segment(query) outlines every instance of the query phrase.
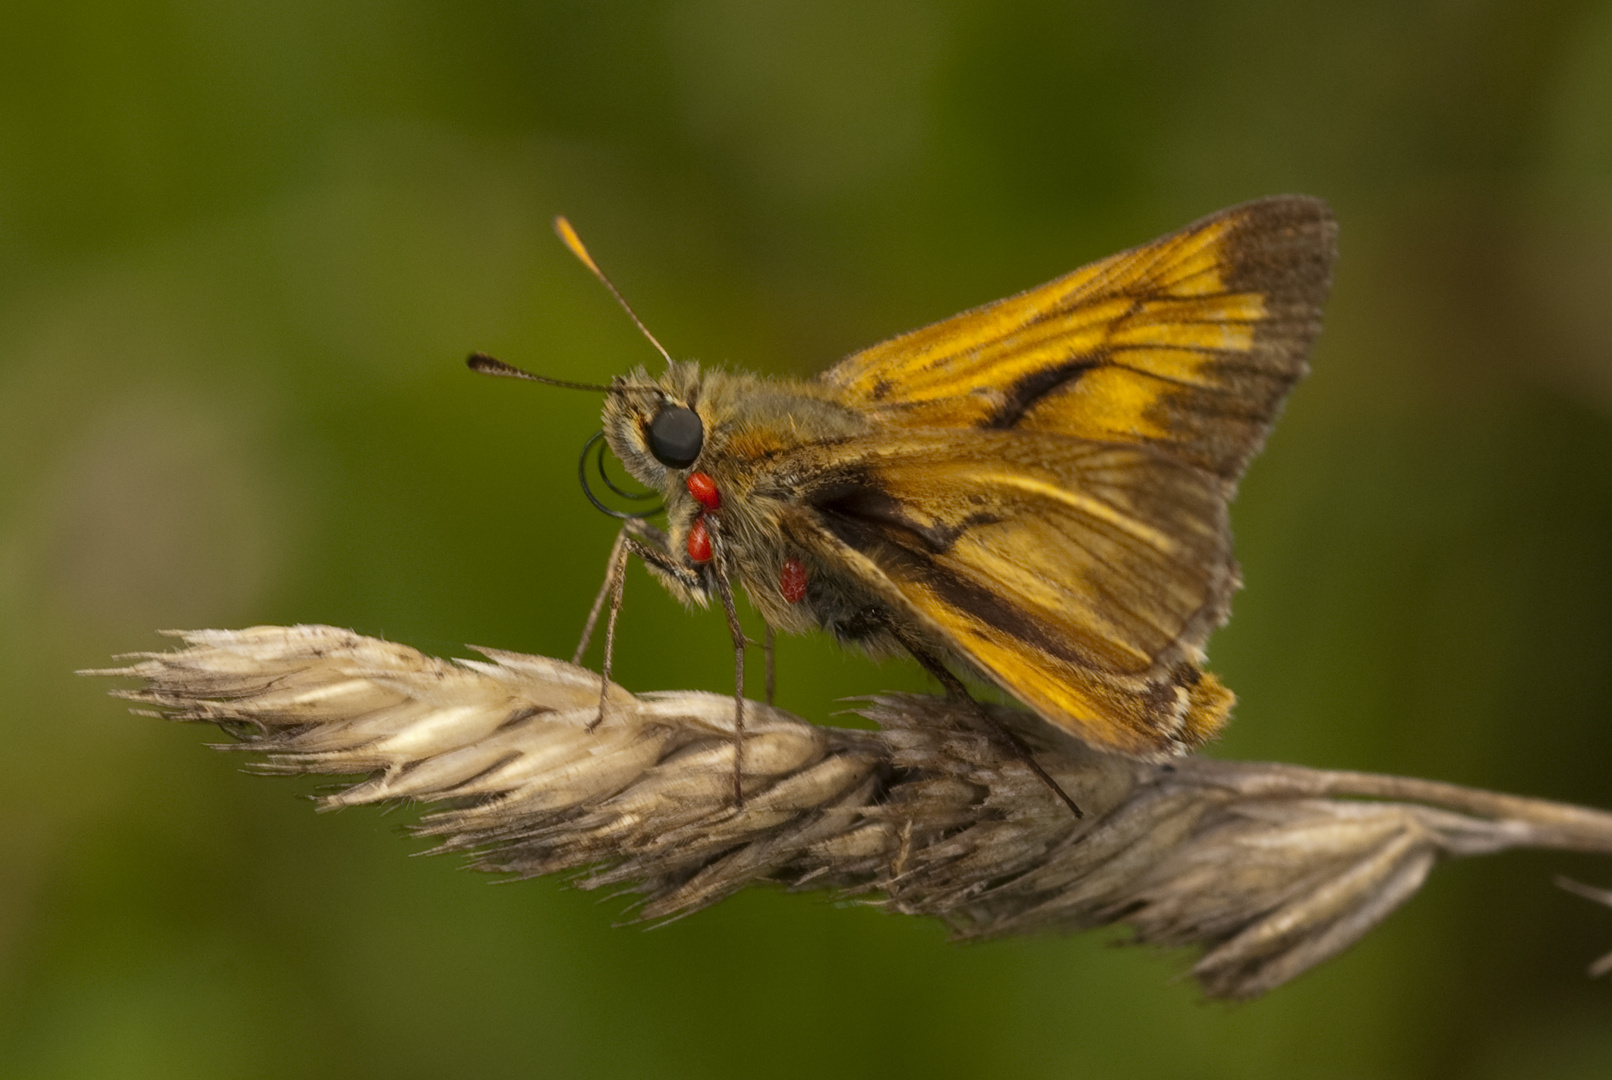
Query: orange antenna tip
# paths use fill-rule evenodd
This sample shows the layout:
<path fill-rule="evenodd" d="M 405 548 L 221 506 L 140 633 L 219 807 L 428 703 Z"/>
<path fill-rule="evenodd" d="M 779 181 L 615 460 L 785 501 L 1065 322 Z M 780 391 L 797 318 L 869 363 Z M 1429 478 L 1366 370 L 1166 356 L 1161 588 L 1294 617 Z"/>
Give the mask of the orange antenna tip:
<path fill-rule="evenodd" d="M 557 215 L 553 223 L 556 233 L 572 254 L 596 275 L 602 276 L 602 272 L 587 251 L 580 238 L 565 216 Z"/>
<path fill-rule="evenodd" d="M 580 238 L 569 222 L 562 214 L 553 219 L 555 231 L 565 245 L 595 276 L 615 298 L 643 335 L 670 365 L 673 361 L 669 353 L 648 329 L 621 293 L 588 253 Z"/>

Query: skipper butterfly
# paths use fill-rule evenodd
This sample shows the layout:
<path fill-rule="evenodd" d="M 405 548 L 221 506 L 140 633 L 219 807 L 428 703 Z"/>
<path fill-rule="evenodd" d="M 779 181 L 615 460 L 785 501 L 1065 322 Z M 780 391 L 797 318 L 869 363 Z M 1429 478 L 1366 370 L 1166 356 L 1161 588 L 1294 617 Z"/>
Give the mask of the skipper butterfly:
<path fill-rule="evenodd" d="M 722 602 L 734 637 L 741 727 L 745 639 L 734 608 L 733 583 L 740 583 L 768 626 L 770 696 L 770 632 L 821 629 L 876 653 L 911 652 L 953 692 L 963 692 L 949 664 L 997 684 L 1048 722 L 1100 748 L 1150 760 L 1186 752 L 1214 735 L 1226 721 L 1234 696 L 1203 666 L 1205 640 L 1226 618 L 1239 579 L 1226 513 L 1237 483 L 1298 377 L 1317 333 L 1336 251 L 1336 225 L 1324 201 L 1285 195 L 1240 205 L 1024 293 L 974 309 L 851 355 L 812 380 L 772 379 L 674 361 L 644 329 L 668 363 L 658 375 L 641 369 L 606 386 L 602 436 L 631 476 L 664 498 L 665 531 L 628 515 L 588 630 L 608 597 L 613 631 L 626 556 L 637 553 L 674 594 L 688 603 Z M 560 237 L 618 296 L 564 219 L 557 220 Z M 469 361 L 479 371 L 551 382 L 479 354 Z"/>

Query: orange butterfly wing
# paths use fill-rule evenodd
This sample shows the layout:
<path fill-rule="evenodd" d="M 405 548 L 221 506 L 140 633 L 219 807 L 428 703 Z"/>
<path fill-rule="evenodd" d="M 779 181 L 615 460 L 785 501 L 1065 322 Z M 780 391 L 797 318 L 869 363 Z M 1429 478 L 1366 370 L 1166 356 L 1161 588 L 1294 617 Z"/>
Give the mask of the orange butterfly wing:
<path fill-rule="evenodd" d="M 1317 334 L 1336 250 L 1336 225 L 1324 201 L 1285 195 L 1228 209 L 1150 244 L 1105 259 L 1027 292 L 986 305 L 855 353 L 819 376 L 849 403 L 875 412 L 883 423 L 905 427 L 982 428 L 1047 431 L 1091 440 L 1147 443 L 1229 480 L 1235 480 L 1260 444 L 1289 388 L 1306 371 L 1305 357 Z"/>
<path fill-rule="evenodd" d="M 873 416 L 875 432 L 833 450 L 840 469 L 826 462 L 784 528 L 804 547 L 845 566 L 911 613 L 938 638 L 1041 715 L 1095 743 L 1144 757 L 1200 743 L 1224 721 L 1232 695 L 1198 667 L 1207 635 L 1224 620 L 1238 579 L 1224 512 L 1242 468 L 1258 448 L 1317 333 L 1335 251 L 1335 226 L 1324 202 L 1280 196 L 1224 211 L 1159 241 L 1094 264 L 1029 292 L 984 306 L 853 355 L 821 376 L 849 404 Z"/>

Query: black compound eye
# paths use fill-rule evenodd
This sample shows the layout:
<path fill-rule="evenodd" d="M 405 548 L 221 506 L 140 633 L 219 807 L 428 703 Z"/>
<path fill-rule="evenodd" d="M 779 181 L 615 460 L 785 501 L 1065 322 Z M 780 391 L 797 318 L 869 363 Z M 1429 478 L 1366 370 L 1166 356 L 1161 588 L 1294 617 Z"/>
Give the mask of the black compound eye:
<path fill-rule="evenodd" d="M 691 465 L 699 456 L 703 443 L 703 425 L 698 415 L 691 409 L 681 406 L 666 406 L 656 414 L 649 427 L 649 448 L 654 457 L 665 466 L 680 469 Z"/>

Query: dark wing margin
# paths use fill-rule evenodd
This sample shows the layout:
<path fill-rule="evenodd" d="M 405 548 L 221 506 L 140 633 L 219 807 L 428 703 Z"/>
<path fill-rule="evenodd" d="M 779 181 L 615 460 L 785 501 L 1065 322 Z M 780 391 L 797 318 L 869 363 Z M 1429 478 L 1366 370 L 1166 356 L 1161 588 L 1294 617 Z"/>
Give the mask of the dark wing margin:
<path fill-rule="evenodd" d="M 1203 383 L 1184 386 L 1161 396 L 1155 406 L 1163 426 L 1172 430 L 1171 442 L 1188 461 L 1234 482 L 1261 447 L 1292 386 L 1308 371 L 1306 359 L 1322 327 L 1322 308 L 1329 292 L 1337 249 L 1337 224 L 1326 202 L 1298 195 L 1264 199 L 1229 211 L 1233 223 L 1223 242 L 1223 286 L 1228 295 L 1262 295 L 1264 313 L 1252 323 L 1252 342 L 1246 351 L 1220 350 L 1202 365 Z"/>

